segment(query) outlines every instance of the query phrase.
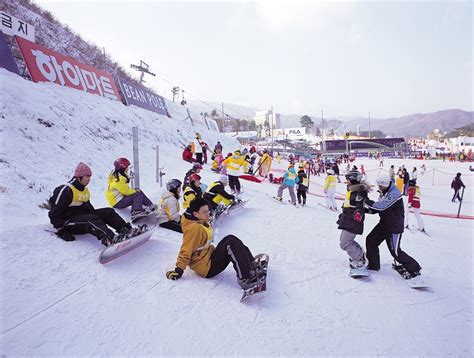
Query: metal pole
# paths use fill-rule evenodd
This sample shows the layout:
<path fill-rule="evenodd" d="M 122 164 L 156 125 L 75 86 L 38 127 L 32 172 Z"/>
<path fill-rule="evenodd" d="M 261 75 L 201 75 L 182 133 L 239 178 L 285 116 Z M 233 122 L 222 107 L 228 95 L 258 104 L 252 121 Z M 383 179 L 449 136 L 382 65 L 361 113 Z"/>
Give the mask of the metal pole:
<path fill-rule="evenodd" d="M 224 109 L 224 105 L 222 101 L 221 104 L 222 111 L 223 127 L 223 133 L 225 133 L 225 118 Z"/>
<path fill-rule="evenodd" d="M 457 214 L 457 218 L 461 217 L 460 216 L 460 214 L 461 206 L 463 201 L 463 197 L 465 188 L 464 186 L 462 191 L 461 198 L 461 199 L 459 203 L 458 213 Z"/>
<path fill-rule="evenodd" d="M 325 133 L 324 127 L 324 123 L 323 110 L 321 110 L 321 114 L 322 128 L 322 150 L 324 154 L 326 151 L 326 145 L 325 140 L 324 136 L 325 138 L 324 131 Z"/>
<path fill-rule="evenodd" d="M 369 140 L 371 137 L 371 129 L 370 116 L 370 112 L 368 112 L 369 129 Z"/>
<path fill-rule="evenodd" d="M 273 106 L 271 106 L 271 141 L 272 139 L 271 146 L 271 154 L 273 157 L 273 148 L 274 144 L 273 129 L 274 125 L 273 124 L 273 120 L 274 116 L 273 111 Z"/>
<path fill-rule="evenodd" d="M 435 177 L 435 170 L 437 169 L 433 169 L 432 184 L 433 185 L 434 185 Z"/>
<path fill-rule="evenodd" d="M 138 127 L 132 127 L 133 148 L 134 171 L 135 174 L 134 179 L 135 188 L 138 189 L 140 188 L 139 167 L 139 152 Z"/>

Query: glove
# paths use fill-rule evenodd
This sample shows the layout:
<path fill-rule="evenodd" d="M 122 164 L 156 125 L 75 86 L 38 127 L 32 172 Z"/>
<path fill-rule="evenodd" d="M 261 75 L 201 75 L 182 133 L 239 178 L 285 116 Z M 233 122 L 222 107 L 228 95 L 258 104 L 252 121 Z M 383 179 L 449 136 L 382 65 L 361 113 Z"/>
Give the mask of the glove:
<path fill-rule="evenodd" d="M 74 241 L 75 239 L 74 235 L 70 233 L 70 232 L 65 229 L 59 229 L 56 234 L 56 235 L 62 239 L 67 242 Z"/>
<path fill-rule="evenodd" d="M 173 280 L 177 280 L 181 278 L 183 274 L 183 270 L 181 268 L 177 267 L 172 271 L 168 271 L 166 274 L 167 279 Z"/>
<path fill-rule="evenodd" d="M 361 212 L 359 211 L 355 211 L 353 215 L 353 220 L 358 223 L 362 222 L 363 216 Z"/>

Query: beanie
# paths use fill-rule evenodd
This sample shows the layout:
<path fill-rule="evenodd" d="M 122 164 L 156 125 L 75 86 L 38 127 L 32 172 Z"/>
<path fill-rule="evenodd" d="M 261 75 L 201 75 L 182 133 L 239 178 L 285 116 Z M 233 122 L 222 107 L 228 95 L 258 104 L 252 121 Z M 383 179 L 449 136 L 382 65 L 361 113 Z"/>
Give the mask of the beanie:
<path fill-rule="evenodd" d="M 82 162 L 80 162 L 76 167 L 74 171 L 74 176 L 78 178 L 86 176 L 91 176 L 92 174 L 92 172 L 89 166 L 86 164 Z"/>

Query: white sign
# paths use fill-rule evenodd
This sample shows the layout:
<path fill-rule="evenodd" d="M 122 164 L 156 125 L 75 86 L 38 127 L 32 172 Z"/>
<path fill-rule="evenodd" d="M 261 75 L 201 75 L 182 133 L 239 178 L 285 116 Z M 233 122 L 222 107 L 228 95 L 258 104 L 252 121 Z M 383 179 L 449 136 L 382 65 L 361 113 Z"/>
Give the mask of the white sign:
<path fill-rule="evenodd" d="M 286 128 L 285 131 L 285 135 L 286 135 L 291 139 L 301 138 L 305 137 L 306 133 L 306 129 L 305 127 L 301 127 L 299 128 Z"/>
<path fill-rule="evenodd" d="M 18 35 L 20 37 L 24 38 L 33 42 L 35 42 L 35 28 L 31 25 L 8 14 L 0 10 L 0 30 L 5 34 L 12 36 Z"/>

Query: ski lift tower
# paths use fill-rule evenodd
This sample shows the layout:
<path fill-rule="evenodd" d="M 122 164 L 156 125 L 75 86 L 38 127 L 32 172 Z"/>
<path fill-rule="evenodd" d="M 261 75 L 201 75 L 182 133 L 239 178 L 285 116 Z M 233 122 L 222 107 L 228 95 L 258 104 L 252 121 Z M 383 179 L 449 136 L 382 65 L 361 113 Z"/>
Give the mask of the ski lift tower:
<path fill-rule="evenodd" d="M 140 83 L 146 82 L 144 80 L 144 74 L 146 73 L 153 76 L 156 76 L 156 74 L 151 72 L 149 68 L 149 65 L 144 62 L 141 59 L 140 61 L 140 65 L 137 65 L 131 64 L 130 67 L 136 70 L 141 72 L 140 81 Z"/>

